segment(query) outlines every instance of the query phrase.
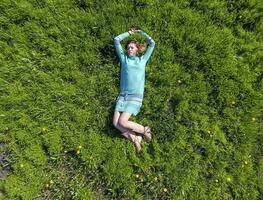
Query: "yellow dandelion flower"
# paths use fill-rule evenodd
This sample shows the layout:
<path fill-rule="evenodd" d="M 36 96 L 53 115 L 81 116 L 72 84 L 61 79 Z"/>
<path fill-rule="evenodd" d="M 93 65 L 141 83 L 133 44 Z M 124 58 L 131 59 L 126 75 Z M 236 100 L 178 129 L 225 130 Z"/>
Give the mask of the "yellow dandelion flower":
<path fill-rule="evenodd" d="M 249 163 L 246 161 L 243 162 L 247 165 Z"/>
<path fill-rule="evenodd" d="M 80 154 L 80 150 L 76 150 L 78 151 L 75 153 Z"/>
<path fill-rule="evenodd" d="M 77 147 L 80 149 L 83 147 L 80 145 Z"/>
<path fill-rule="evenodd" d="M 167 188 L 163 188 L 163 191 L 166 192 L 168 191 Z"/>
<path fill-rule="evenodd" d="M 22 164 L 20 164 L 20 167 L 23 168 L 25 166 Z"/>
<path fill-rule="evenodd" d="M 153 179 L 156 181 L 159 179 L 156 177 Z"/>
<path fill-rule="evenodd" d="M 256 117 L 255 119 L 253 116 L 252 121 L 256 121 Z"/>

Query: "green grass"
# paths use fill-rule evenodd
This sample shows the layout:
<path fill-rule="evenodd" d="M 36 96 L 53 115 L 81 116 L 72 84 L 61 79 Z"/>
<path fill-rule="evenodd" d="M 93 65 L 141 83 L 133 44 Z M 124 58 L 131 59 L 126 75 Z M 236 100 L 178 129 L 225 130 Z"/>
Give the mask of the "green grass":
<path fill-rule="evenodd" d="M 7 199 L 175 199 L 210 200 L 240 199 L 258 200 L 263 198 L 263 156 L 262 111 L 263 106 L 262 67 L 262 5 L 259 0 L 251 1 L 185 1 L 179 0 L 175 2 L 147 0 L 143 1 L 94 1 L 90 0 L 42 1 L 28 0 L 14 1 L 2 0 L 0 4 L 0 123 L 1 160 L 0 199 Z M 119 92 L 120 66 L 114 46 L 113 38 L 128 29 L 135 24 L 154 38 L 156 46 L 146 68 L 145 96 L 140 114 L 130 119 L 153 128 L 153 141 L 149 144 L 143 141 L 143 151 L 137 155 L 133 144 L 124 138 L 112 124 L 116 98 Z M 144 43 L 146 39 L 137 34 L 133 35 Z"/>

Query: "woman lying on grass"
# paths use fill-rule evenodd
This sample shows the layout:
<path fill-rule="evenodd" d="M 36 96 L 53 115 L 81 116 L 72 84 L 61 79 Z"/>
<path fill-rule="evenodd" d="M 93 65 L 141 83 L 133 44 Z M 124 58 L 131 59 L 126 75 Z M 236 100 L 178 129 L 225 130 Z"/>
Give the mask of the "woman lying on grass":
<path fill-rule="evenodd" d="M 113 123 L 116 128 L 121 131 L 122 135 L 128 139 L 130 139 L 135 145 L 137 152 L 141 151 L 141 146 L 142 134 L 149 143 L 152 138 L 151 130 L 149 126 L 145 126 L 128 120 L 132 114 L 136 116 L 139 112 L 142 105 L 144 91 L 145 73 L 145 66 L 151 55 L 155 46 L 155 42 L 148 34 L 136 27 L 132 27 L 128 32 L 125 32 L 119 35 L 114 38 L 114 42 L 121 65 L 120 93 L 117 98 L 115 110 L 113 119 Z M 127 53 L 124 53 L 120 42 L 127 37 L 134 33 L 139 33 L 147 37 L 148 44 L 147 51 L 145 46 L 141 44 L 135 39 L 130 40 L 126 46 Z M 137 53 L 143 53 L 146 49 L 146 51 L 143 55 L 139 57 Z"/>

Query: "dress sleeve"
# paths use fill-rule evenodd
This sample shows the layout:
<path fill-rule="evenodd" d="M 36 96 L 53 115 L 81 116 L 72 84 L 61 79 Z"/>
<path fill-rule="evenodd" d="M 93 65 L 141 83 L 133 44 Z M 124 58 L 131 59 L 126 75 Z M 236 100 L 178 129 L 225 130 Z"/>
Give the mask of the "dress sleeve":
<path fill-rule="evenodd" d="M 141 30 L 140 31 L 139 33 L 145 36 L 146 36 L 148 43 L 149 44 L 145 53 L 142 57 L 146 62 L 148 61 L 153 51 L 155 46 L 155 42 L 148 34 Z"/>
<path fill-rule="evenodd" d="M 124 53 L 120 42 L 124 39 L 130 35 L 129 32 L 125 32 L 119 35 L 114 38 L 114 43 L 117 53 L 118 56 L 121 62 L 125 61 L 124 60 Z"/>

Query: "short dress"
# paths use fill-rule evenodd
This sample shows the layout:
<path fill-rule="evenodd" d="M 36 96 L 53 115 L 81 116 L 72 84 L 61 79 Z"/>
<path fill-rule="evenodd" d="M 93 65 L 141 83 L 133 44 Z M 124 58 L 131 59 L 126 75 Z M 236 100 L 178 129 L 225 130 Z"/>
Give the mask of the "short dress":
<path fill-rule="evenodd" d="M 124 93 L 120 93 L 116 100 L 115 112 L 116 111 L 123 112 L 127 112 L 136 116 L 139 112 L 142 105 L 143 97 L 143 95 L 141 94 L 134 94 Z"/>
<path fill-rule="evenodd" d="M 120 60 L 121 64 L 120 92 L 116 100 L 116 104 L 115 111 L 126 112 L 134 115 L 138 114 L 142 105 L 144 91 L 145 73 L 145 68 L 146 64 L 150 57 L 153 51 L 155 44 L 154 40 L 146 33 L 143 31 L 139 31 L 142 35 L 146 36 L 149 44 L 145 53 L 141 56 L 130 56 L 126 54 L 123 50 L 120 42 L 122 40 L 130 35 L 129 32 L 125 32 L 119 35 L 114 38 L 114 43 L 116 48 L 117 54 Z"/>

